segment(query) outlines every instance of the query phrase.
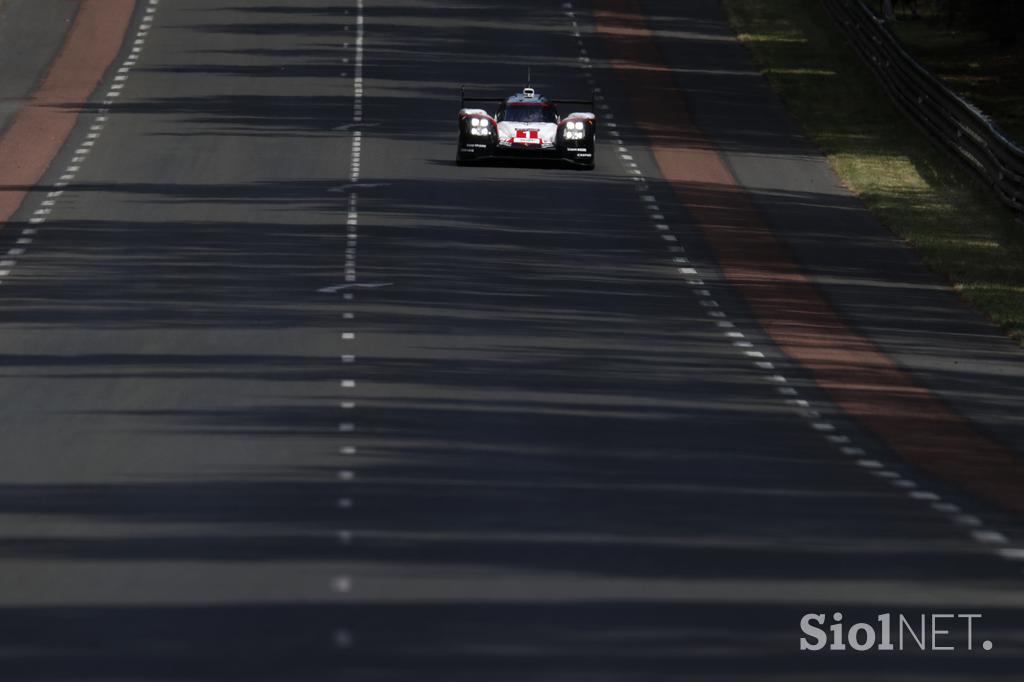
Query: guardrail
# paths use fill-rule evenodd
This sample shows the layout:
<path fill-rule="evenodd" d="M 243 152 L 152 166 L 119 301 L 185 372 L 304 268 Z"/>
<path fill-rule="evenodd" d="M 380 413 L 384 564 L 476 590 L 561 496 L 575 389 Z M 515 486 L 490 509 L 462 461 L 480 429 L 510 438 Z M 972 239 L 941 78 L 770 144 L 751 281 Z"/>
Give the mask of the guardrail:
<path fill-rule="evenodd" d="M 906 52 L 881 19 L 860 0 L 824 0 L 829 11 L 847 35 L 854 47 L 879 78 L 893 99 L 936 140 L 975 171 L 992 186 L 998 197 L 1009 207 L 1024 215 L 1024 150 L 998 129 L 984 113 L 955 93 Z"/>

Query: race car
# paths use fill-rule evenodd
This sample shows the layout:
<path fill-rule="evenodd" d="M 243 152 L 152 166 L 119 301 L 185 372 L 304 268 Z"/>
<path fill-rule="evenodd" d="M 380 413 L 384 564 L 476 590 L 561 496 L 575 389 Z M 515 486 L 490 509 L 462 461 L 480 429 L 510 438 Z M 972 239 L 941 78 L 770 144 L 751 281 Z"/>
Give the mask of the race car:
<path fill-rule="evenodd" d="M 596 116 L 589 112 L 574 112 L 563 118 L 559 116 L 556 104 L 569 105 L 593 104 L 593 100 L 550 100 L 527 86 L 521 92 L 505 97 L 467 96 L 463 89 L 459 114 L 459 137 L 456 161 L 459 165 L 478 160 L 498 158 L 522 158 L 559 160 L 592 170 L 595 165 Z M 498 107 L 493 118 L 486 110 L 479 108 L 467 108 L 466 103 L 498 102 Z"/>

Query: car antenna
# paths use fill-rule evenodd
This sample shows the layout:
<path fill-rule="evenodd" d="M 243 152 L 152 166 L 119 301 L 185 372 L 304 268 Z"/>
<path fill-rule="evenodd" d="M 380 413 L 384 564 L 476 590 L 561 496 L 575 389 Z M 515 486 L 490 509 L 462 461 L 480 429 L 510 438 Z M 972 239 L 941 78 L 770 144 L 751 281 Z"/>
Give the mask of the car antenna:
<path fill-rule="evenodd" d="M 532 88 L 532 70 L 531 66 L 528 65 L 527 89 L 528 88 Z"/>

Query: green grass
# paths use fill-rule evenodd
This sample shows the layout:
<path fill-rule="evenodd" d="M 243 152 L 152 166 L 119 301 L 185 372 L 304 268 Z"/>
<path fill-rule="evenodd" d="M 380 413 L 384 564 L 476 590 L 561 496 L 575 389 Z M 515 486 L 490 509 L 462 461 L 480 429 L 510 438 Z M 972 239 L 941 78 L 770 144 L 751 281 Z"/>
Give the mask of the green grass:
<path fill-rule="evenodd" d="M 882 224 L 915 248 L 930 268 L 946 277 L 963 298 L 1021 343 L 1024 339 L 1024 225 L 969 171 L 937 147 L 893 105 L 868 69 L 857 57 L 819 0 L 723 0 L 731 23 L 803 131 L 826 155 L 840 177 Z"/>

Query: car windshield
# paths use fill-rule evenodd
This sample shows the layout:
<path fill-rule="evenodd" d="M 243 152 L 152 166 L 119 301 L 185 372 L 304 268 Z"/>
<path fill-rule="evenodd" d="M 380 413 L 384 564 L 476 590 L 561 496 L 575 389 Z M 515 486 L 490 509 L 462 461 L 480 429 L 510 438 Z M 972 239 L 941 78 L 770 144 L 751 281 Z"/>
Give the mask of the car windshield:
<path fill-rule="evenodd" d="M 525 123 L 557 123 L 557 115 L 553 106 L 540 104 L 509 104 L 505 110 L 503 118 L 503 121 Z"/>

